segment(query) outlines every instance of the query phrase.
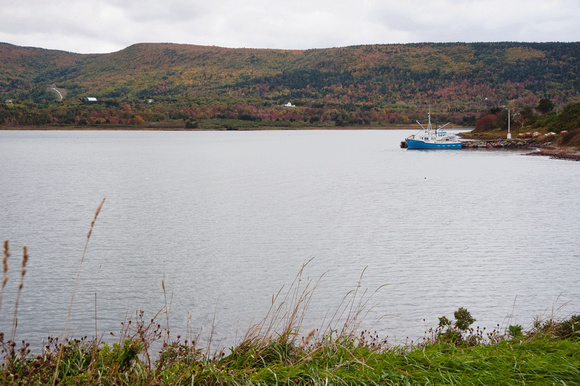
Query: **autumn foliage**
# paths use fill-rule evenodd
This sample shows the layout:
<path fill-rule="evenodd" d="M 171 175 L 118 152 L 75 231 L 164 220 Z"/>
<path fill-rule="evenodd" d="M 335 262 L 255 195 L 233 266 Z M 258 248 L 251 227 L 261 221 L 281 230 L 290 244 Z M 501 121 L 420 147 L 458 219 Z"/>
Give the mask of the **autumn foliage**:
<path fill-rule="evenodd" d="M 477 120 L 477 121 L 475 125 L 475 132 L 480 132 L 489 131 L 497 127 L 496 125 L 497 117 L 496 115 L 492 114 L 488 114 Z"/>
<path fill-rule="evenodd" d="M 203 127 L 234 127 L 306 125 L 325 126 L 412 124 L 417 119 L 423 119 L 429 109 L 436 120 L 471 126 L 485 112 L 494 107 L 510 104 L 515 110 L 537 105 L 540 99 L 548 97 L 556 112 L 577 98 L 580 85 L 580 43 L 439 43 L 370 45 L 308 50 L 236 49 L 178 44 L 137 44 L 110 54 L 82 54 L 15 46 L 0 42 L 0 99 L 13 101 L 13 105 L 1 104 L 0 125 L 91 125 Z M 82 103 L 85 97 L 97 97 L 97 103 Z"/>

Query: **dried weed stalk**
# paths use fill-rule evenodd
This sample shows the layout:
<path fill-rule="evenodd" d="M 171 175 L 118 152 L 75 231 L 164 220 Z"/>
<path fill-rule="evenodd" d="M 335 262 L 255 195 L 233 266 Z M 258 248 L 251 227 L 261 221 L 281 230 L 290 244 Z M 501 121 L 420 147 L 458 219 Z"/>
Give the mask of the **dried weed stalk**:
<path fill-rule="evenodd" d="M 63 343 L 65 341 L 68 325 L 72 311 L 72 307 L 78 284 L 83 264 L 91 235 L 97 218 L 105 201 L 105 197 L 101 202 L 96 211 L 89 230 L 79 266 L 71 298 L 63 332 L 62 339 Z M 59 365 L 63 350 L 63 346 L 61 346 L 54 375 L 53 381 L 53 385 L 57 383 Z"/>
<path fill-rule="evenodd" d="M 8 259 L 10 256 L 9 242 L 10 241 L 6 240 L 4 242 L 3 257 L 2 261 L 3 265 L 3 278 L 1 287 L 0 292 L 0 310 L 1 312 L 2 301 L 4 290 L 8 280 Z"/>

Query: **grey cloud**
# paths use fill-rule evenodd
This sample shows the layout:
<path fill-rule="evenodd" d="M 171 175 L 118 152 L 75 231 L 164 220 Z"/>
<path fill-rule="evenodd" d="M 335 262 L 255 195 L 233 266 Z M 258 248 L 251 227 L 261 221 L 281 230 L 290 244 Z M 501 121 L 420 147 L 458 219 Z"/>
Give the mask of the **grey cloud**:
<path fill-rule="evenodd" d="M 356 2 L 349 0 L 295 0 L 291 2 L 264 0 L 164 0 L 102 0 L 98 1 L 70 0 L 13 1 L 3 4 L 0 16 L 0 40 L 14 44 L 67 50 L 77 52 L 112 52 L 138 42 L 169 42 L 233 47 L 284 48 L 302 49 L 332 47 L 357 44 L 462 41 L 580 41 L 580 32 L 576 22 L 580 17 L 580 2 L 576 0 L 443 0 L 360 0 Z"/>

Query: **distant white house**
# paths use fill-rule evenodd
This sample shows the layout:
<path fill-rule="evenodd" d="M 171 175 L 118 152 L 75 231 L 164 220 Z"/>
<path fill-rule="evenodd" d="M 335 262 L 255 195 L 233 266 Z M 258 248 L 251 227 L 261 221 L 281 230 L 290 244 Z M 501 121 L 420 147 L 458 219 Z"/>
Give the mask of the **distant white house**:
<path fill-rule="evenodd" d="M 287 107 L 297 107 L 291 103 L 292 102 L 288 102 L 282 106 Z"/>
<path fill-rule="evenodd" d="M 13 100 L 9 99 L 8 98 L 5 102 L 5 104 L 13 104 Z"/>
<path fill-rule="evenodd" d="M 97 102 L 97 98 L 93 97 L 86 97 L 85 99 L 84 97 L 84 102 Z"/>

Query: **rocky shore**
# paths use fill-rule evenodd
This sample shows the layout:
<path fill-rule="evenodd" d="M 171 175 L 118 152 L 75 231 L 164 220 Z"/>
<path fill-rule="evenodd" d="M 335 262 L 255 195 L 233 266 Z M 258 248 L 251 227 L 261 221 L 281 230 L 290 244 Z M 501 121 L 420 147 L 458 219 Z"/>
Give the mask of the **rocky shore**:
<path fill-rule="evenodd" d="M 576 161 L 580 161 L 580 152 L 574 152 L 558 150 L 539 149 L 539 150 L 535 152 L 528 153 L 525 155 L 538 156 L 547 156 L 554 159 L 562 159 Z"/>
<path fill-rule="evenodd" d="M 531 139 L 519 140 L 468 140 L 462 142 L 462 149 L 478 149 L 499 150 L 503 149 L 508 150 L 516 150 L 529 151 L 524 155 L 537 156 L 547 156 L 551 158 L 572 160 L 576 161 L 580 161 L 580 152 L 570 149 L 557 147 L 551 143 L 538 143 Z"/>
<path fill-rule="evenodd" d="M 462 141 L 462 145 L 463 149 L 525 149 L 535 149 L 539 147 L 537 143 L 530 139 L 521 141 L 510 141 L 498 139 L 496 140 L 472 140 Z"/>

